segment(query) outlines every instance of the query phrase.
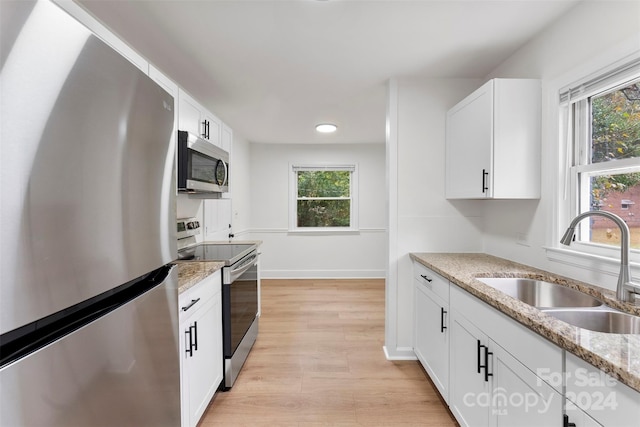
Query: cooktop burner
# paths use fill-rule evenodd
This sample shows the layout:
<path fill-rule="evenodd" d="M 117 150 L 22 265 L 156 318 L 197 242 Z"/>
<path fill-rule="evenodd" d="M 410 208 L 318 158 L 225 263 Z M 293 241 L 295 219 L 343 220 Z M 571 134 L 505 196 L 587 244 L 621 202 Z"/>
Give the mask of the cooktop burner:
<path fill-rule="evenodd" d="M 206 261 L 216 261 L 225 262 L 226 265 L 231 265 L 251 252 L 255 248 L 255 244 L 210 244 L 204 243 L 182 249 L 178 252 L 179 258 L 183 260 Z"/>

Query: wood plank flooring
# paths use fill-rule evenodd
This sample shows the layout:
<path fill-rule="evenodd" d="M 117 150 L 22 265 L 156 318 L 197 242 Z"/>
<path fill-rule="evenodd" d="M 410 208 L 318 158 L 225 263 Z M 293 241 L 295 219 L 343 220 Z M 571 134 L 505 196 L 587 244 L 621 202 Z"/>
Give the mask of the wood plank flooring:
<path fill-rule="evenodd" d="M 233 388 L 228 392 L 219 392 L 200 422 L 199 427 L 228 426 L 317 426 L 325 425 L 356 426 L 452 426 L 456 424 L 417 361 L 387 362 L 382 348 L 384 343 L 384 280 L 262 280 L 262 313 L 258 338 Z"/>

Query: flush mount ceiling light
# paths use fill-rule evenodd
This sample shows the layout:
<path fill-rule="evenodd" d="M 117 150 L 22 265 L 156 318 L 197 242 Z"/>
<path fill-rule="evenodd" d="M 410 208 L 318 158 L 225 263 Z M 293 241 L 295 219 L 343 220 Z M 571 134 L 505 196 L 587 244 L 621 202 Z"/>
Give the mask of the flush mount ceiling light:
<path fill-rule="evenodd" d="M 316 125 L 316 131 L 320 132 L 321 133 L 332 133 L 336 131 L 338 127 L 334 124 L 328 123 L 322 123 L 324 124 L 320 124 Z"/>

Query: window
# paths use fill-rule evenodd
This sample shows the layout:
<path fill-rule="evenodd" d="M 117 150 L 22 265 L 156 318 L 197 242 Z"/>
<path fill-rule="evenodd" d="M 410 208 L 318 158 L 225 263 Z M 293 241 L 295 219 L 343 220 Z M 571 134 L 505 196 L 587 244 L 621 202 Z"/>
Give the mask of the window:
<path fill-rule="evenodd" d="M 337 166 L 305 166 L 293 165 L 291 169 L 290 230 L 297 231 L 350 231 L 357 230 L 357 170 L 356 165 Z"/>
<path fill-rule="evenodd" d="M 640 74 L 638 65 L 634 63 L 580 84 L 578 90 L 570 90 L 561 94 L 561 101 L 565 104 L 569 119 L 567 123 L 569 138 L 573 151 L 567 156 L 570 162 L 569 168 L 570 200 L 569 214 L 572 218 L 579 213 L 591 210 L 608 211 L 621 217 L 627 224 L 631 232 L 631 247 L 640 250 L 640 213 L 635 205 L 640 201 Z M 587 252 L 598 253 L 620 245 L 620 234 L 617 226 L 606 218 L 592 217 L 582 221 L 576 233 L 576 246 Z"/>

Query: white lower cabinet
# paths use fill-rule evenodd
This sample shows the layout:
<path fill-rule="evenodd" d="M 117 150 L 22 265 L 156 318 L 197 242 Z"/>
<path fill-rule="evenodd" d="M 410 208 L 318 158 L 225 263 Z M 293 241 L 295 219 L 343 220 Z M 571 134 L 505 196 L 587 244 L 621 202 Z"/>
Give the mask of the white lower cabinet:
<path fill-rule="evenodd" d="M 449 379 L 449 308 L 448 297 L 449 285 L 447 280 L 426 269 L 416 268 L 417 275 L 414 279 L 415 302 L 414 311 L 415 315 L 414 320 L 415 327 L 414 348 L 416 355 L 445 400 L 448 399 Z"/>
<path fill-rule="evenodd" d="M 579 408 L 568 399 L 565 402 L 565 408 L 566 420 L 565 427 L 602 427 L 603 425 L 599 423 L 592 418 L 585 412 Z"/>
<path fill-rule="evenodd" d="M 520 426 L 563 426 L 563 397 L 562 393 L 563 353 L 561 349 L 457 286 L 449 284 L 447 280 L 420 264 L 414 263 L 415 308 L 415 324 L 414 351 L 461 426 L 515 427 Z"/>
<path fill-rule="evenodd" d="M 521 363 L 506 350 L 491 341 L 489 345 L 492 355 L 488 361 L 492 375 L 491 379 L 492 403 L 490 418 L 490 425 L 502 427 L 521 426 L 562 426 L 563 399 L 562 395 Z"/>
<path fill-rule="evenodd" d="M 451 380 L 450 408 L 462 426 L 491 426 L 495 427 L 534 426 L 563 426 L 563 396 L 546 381 L 553 378 L 552 372 L 562 373 L 562 353 L 559 347 L 549 353 L 549 347 L 541 346 L 534 334 L 515 324 L 479 301 L 473 301 L 473 297 L 461 294 L 454 299 L 453 294 L 464 291 L 452 291 Z M 535 353 L 541 362 L 527 366 L 512 354 L 520 351 Z M 460 304 L 461 312 L 456 307 L 453 301 L 459 301 L 465 297 L 464 304 Z M 535 373 L 548 374 L 545 380 Z"/>
<path fill-rule="evenodd" d="M 221 302 L 221 272 L 218 271 L 180 295 L 180 335 L 182 423 L 183 427 L 191 427 L 196 426 L 223 379 L 222 321 Z"/>
<path fill-rule="evenodd" d="M 568 421 L 578 427 L 604 426 L 627 427 L 640 427 L 640 393 L 621 383 L 605 373 L 570 353 L 566 353 L 566 393 Z M 588 339 L 588 334 L 583 338 Z"/>
<path fill-rule="evenodd" d="M 483 361 L 487 359 L 484 353 L 484 346 L 488 345 L 488 337 L 454 309 L 451 318 L 451 349 L 450 392 L 449 407 L 461 426 L 488 426 L 489 424 L 491 390 L 489 381 L 485 381 L 485 365 Z"/>

